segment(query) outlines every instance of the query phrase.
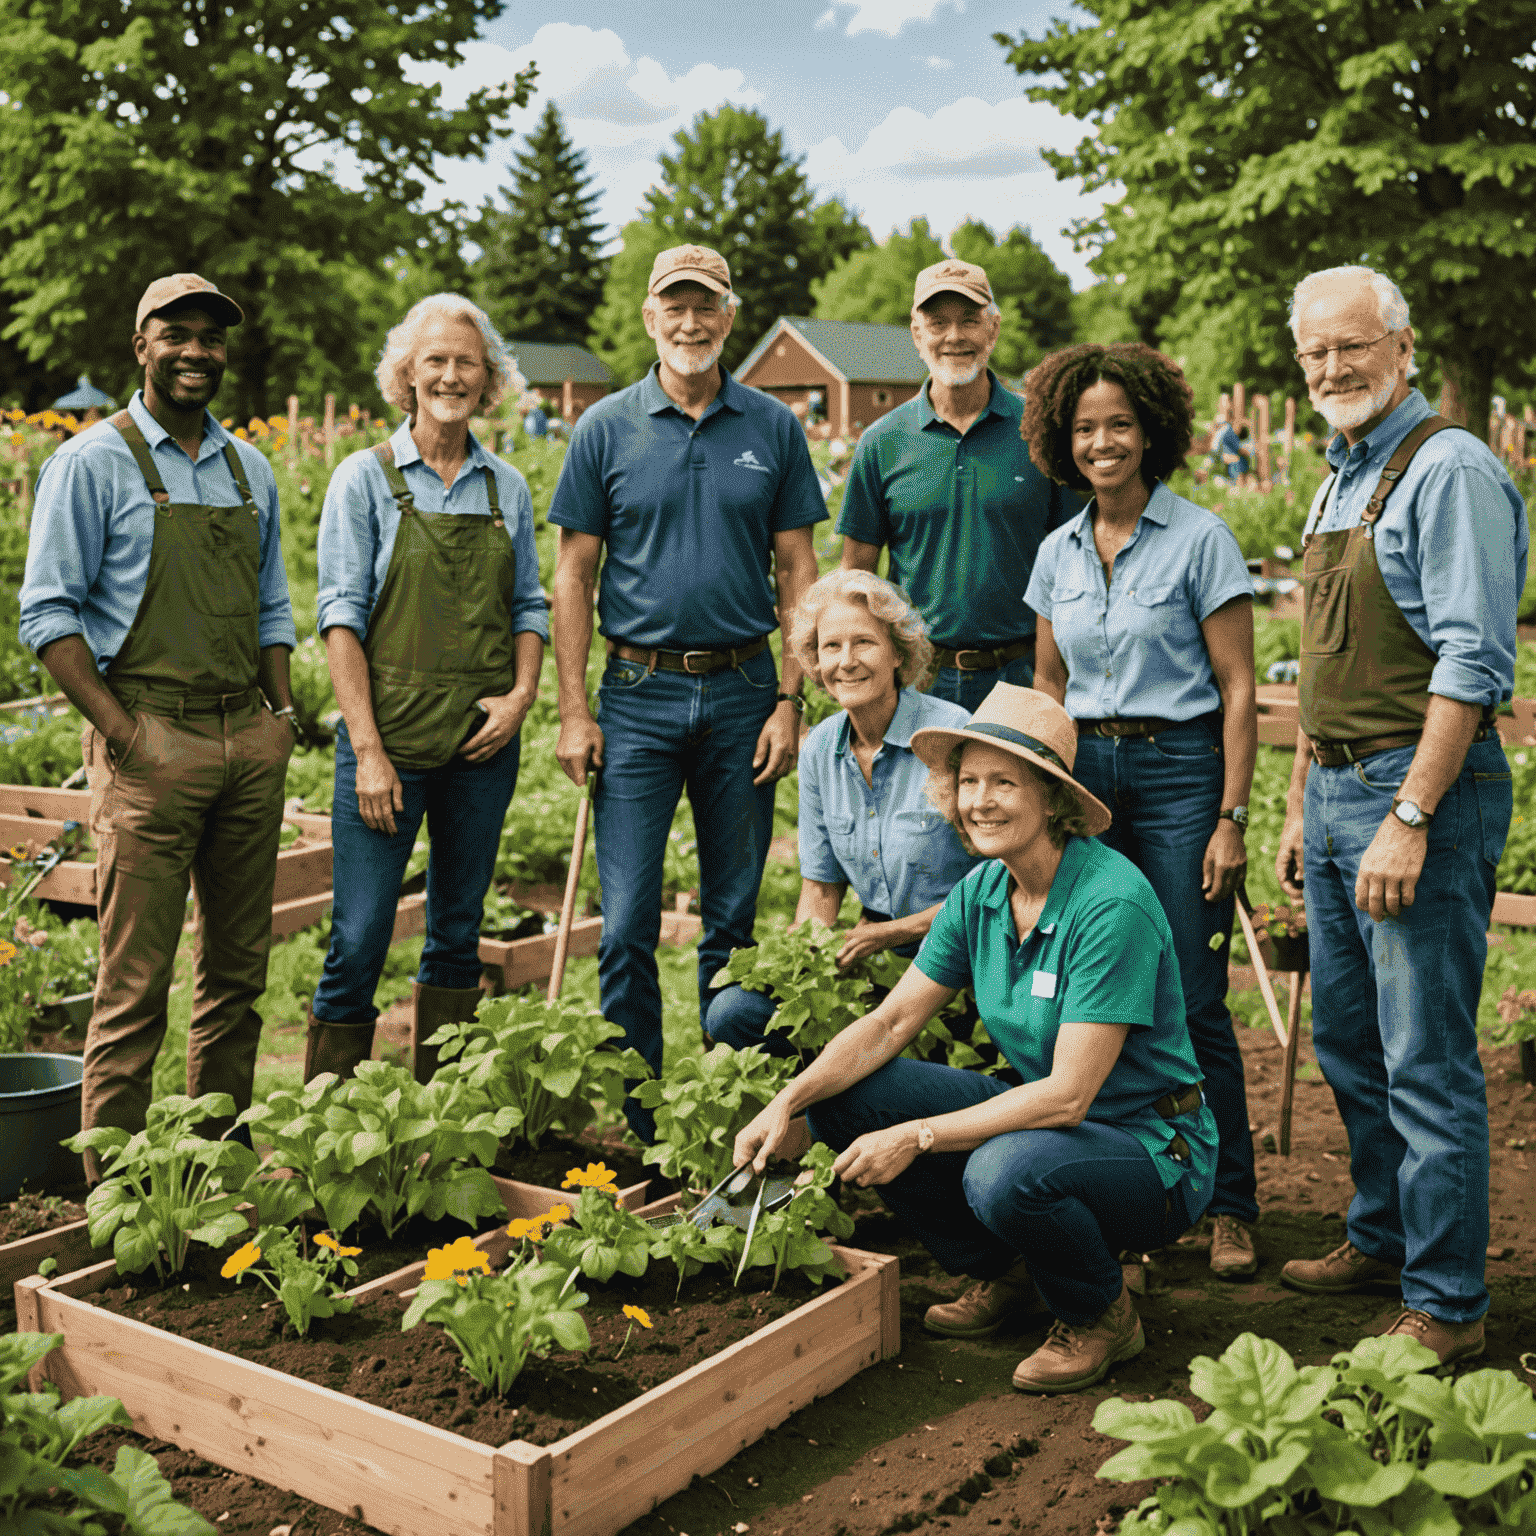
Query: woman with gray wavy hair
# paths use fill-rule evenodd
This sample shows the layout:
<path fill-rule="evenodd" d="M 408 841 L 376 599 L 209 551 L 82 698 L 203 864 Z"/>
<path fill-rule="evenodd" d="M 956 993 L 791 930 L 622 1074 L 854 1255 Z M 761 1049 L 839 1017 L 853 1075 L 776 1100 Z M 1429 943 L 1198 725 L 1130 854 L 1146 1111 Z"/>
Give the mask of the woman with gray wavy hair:
<path fill-rule="evenodd" d="M 516 373 L 507 348 L 484 312 L 460 295 L 440 294 L 419 301 L 390 333 L 377 372 L 380 390 L 407 418 L 388 441 L 343 462 L 329 484 L 320 522 L 318 621 L 343 722 L 338 731 L 332 820 L 334 901 L 330 948 L 309 1015 L 304 1080 L 329 1070 L 348 1077 L 371 1052 L 377 1010 L 372 999 L 391 940 L 401 881 L 424 816 L 432 837 L 427 879 L 427 935 L 414 995 L 413 1069 L 422 1081 L 435 1067 L 435 1052 L 421 1044 L 439 1025 L 472 1016 L 479 997 L 478 932 L 504 817 L 517 780 L 520 729 L 537 689 L 548 626 L 539 578 L 530 493 L 521 473 L 489 452 L 469 430 L 470 418 L 499 400 Z"/>
<path fill-rule="evenodd" d="M 813 918 L 833 926 L 850 884 L 863 906 L 862 914 L 836 956 L 841 967 L 886 948 L 911 956 L 951 888 L 975 863 L 951 825 L 924 796 L 927 770 L 910 749 L 911 734 L 921 727 L 960 728 L 970 719 L 966 710 L 918 691 L 932 668 L 933 650 L 922 617 L 898 588 L 865 570 L 837 570 L 814 582 L 795 611 L 787 642 L 807 674 L 844 707 L 810 731 L 799 757 L 799 848 L 802 883 L 794 924 Z M 715 996 L 705 1020 L 711 1039 L 739 1048 L 757 1044 L 774 1054 L 794 1054 L 783 1036 L 763 1034 L 778 1004 L 772 995 L 731 986 Z"/>

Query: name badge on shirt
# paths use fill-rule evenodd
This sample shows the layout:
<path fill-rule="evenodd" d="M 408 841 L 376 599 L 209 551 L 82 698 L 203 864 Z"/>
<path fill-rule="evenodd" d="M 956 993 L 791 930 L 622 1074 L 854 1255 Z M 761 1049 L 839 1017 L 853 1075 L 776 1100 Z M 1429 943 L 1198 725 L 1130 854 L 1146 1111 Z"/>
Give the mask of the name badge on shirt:
<path fill-rule="evenodd" d="M 1056 995 L 1057 973 L 1035 970 L 1032 976 L 1032 997 L 1050 999 Z"/>

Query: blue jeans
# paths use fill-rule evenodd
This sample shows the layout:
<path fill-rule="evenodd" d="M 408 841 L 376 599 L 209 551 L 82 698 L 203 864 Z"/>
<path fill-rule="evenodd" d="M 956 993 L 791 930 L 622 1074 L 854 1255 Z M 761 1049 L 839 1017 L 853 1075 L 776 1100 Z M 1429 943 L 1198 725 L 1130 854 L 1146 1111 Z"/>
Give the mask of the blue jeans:
<path fill-rule="evenodd" d="M 929 691 L 932 696 L 957 704 L 974 714 L 976 710 L 997 683 L 1005 682 L 1022 687 L 1032 687 L 1034 672 L 1034 653 L 1030 652 L 998 668 L 982 670 L 962 670 L 954 667 L 940 668 Z"/>
<path fill-rule="evenodd" d="M 1108 1124 L 1086 1121 L 1074 1128 L 1015 1131 L 994 1137 L 972 1152 L 920 1154 L 902 1174 L 878 1190 L 884 1203 L 948 1273 L 991 1279 L 1003 1275 L 1022 1257 L 1053 1315 L 1079 1326 L 1094 1321 L 1118 1299 L 1123 1284 L 1118 1252 L 1161 1247 L 1182 1233 L 1200 1213 L 1186 1204 L 1187 1179 L 1166 1191 L 1150 1153 L 1128 1132 Z M 898 1057 L 839 1095 L 811 1107 L 808 1118 L 813 1134 L 840 1152 L 864 1133 L 977 1105 L 1008 1090 L 1008 1085 L 976 1072 Z"/>
<path fill-rule="evenodd" d="M 1217 1126 L 1220 1147 L 1210 1212 L 1253 1223 L 1258 1216 L 1253 1148 L 1247 1109 L 1243 1061 L 1226 1001 L 1229 943 L 1212 950 L 1211 938 L 1218 933 L 1230 940 L 1236 902 L 1207 903 L 1201 889 L 1204 852 L 1216 825 L 1224 789 L 1224 760 L 1219 741 L 1207 726 L 1192 722 L 1152 737 L 1107 738 L 1085 733 L 1079 740 L 1073 775 L 1110 808 L 1115 821 L 1099 840 L 1129 858 L 1151 883 L 1172 929 L 1185 1001 L 1187 1027 Z"/>
<path fill-rule="evenodd" d="M 311 1008 L 317 1020 L 335 1023 L 366 1023 L 378 1018 L 372 999 L 390 946 L 403 875 L 425 814 L 431 840 L 426 897 L 427 933 L 417 979 L 426 986 L 462 990 L 478 985 L 481 971 L 478 949 L 484 898 L 493 876 L 501 829 L 517 779 L 521 738 L 515 737 L 488 762 L 476 765 L 458 757 L 433 770 L 399 770 L 405 810 L 395 814 L 396 834 L 392 837 L 368 827 L 361 818 L 356 795 L 356 760 L 344 722 L 338 729 L 332 819 L 334 901 L 330 946 Z"/>
<path fill-rule="evenodd" d="M 1355 1194 L 1348 1216 L 1348 1237 L 1361 1251 L 1402 1269 L 1403 1303 L 1448 1323 L 1472 1322 L 1486 1313 L 1485 1256 L 1489 1233 L 1489 1136 L 1484 1075 L 1478 1058 L 1476 1026 L 1497 868 L 1512 817 L 1512 782 L 1501 745 L 1496 739 L 1472 744 L 1460 775 L 1440 801 L 1427 834 L 1428 849 L 1412 906 L 1378 924 L 1354 905 L 1358 868 L 1413 760 L 1412 746 L 1377 754 L 1358 766 L 1311 767 L 1305 789 L 1304 860 L 1313 1000 L 1314 1049 L 1348 1133 Z"/>
<path fill-rule="evenodd" d="M 709 1002 L 703 1026 L 713 1042 L 726 1044 L 736 1051 L 756 1046 L 773 1056 L 790 1057 L 798 1054 L 783 1031 L 767 1032 L 767 1025 L 779 1005 L 777 997 L 771 992 L 750 991 L 736 984 L 718 991 Z"/>
<path fill-rule="evenodd" d="M 659 1076 L 663 1063 L 662 1009 L 656 961 L 666 841 L 681 794 L 686 787 L 696 834 L 702 922 L 698 969 L 702 1022 L 710 997 L 710 982 L 735 948 L 751 946 L 759 889 L 773 825 L 774 783 L 754 787 L 752 762 L 760 732 L 776 707 L 777 674 L 772 654 L 766 649 L 738 667 L 700 676 L 658 670 L 610 657 L 599 690 L 598 722 L 604 734 L 604 762 L 594 804 L 596 855 L 602 890 L 603 932 L 598 955 L 602 1014 L 625 1029 L 624 1045 L 634 1047 Z M 644 1141 L 654 1140 L 653 1115 L 630 1099 L 625 1106 L 629 1124 Z"/>

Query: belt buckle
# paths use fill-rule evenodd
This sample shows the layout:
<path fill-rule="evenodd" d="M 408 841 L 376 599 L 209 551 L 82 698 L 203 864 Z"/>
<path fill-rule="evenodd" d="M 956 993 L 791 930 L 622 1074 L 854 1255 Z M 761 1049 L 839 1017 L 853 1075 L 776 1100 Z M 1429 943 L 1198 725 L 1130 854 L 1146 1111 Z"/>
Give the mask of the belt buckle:
<path fill-rule="evenodd" d="M 690 658 L 697 657 L 710 658 L 713 653 L 707 650 L 698 650 L 682 652 L 683 673 L 690 675 L 708 675 L 704 670 L 696 671 L 690 664 Z"/>
<path fill-rule="evenodd" d="M 955 651 L 955 666 L 957 670 L 966 671 L 974 671 L 996 669 L 977 666 L 973 667 L 965 665 L 961 658 L 968 655 L 994 654 L 991 652 L 972 648 L 974 649 L 959 650 Z"/>

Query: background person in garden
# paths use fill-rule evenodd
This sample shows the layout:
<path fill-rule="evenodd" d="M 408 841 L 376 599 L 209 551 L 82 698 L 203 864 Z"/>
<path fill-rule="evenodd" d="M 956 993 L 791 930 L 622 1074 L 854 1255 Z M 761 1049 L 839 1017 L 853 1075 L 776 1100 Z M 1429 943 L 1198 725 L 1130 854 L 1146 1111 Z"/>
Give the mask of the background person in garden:
<path fill-rule="evenodd" d="M 1170 492 L 1165 481 L 1185 461 L 1193 431 L 1193 396 L 1177 364 L 1142 344 L 1073 347 L 1044 359 L 1027 377 L 1023 428 L 1032 458 L 1052 479 L 1093 494 L 1090 505 L 1043 543 L 1025 597 L 1038 616 L 1036 683 L 1072 714 L 1078 731 L 1077 777 L 1115 812 L 1102 840 L 1133 861 L 1153 886 L 1173 932 L 1188 1029 L 1220 1135 L 1220 1156 L 1208 1212 L 1212 1218 L 1211 1269 L 1224 1276 L 1249 1276 L 1258 1266 L 1250 1225 L 1259 1217 L 1242 1056 L 1226 1001 L 1234 896 L 1246 868 L 1244 836 L 1257 752 L 1252 584 L 1238 541 L 1220 517 Z"/>
<path fill-rule="evenodd" d="M 844 966 L 886 948 L 911 957 L 950 890 L 976 861 L 926 796 L 927 770 L 910 748 L 912 733 L 923 726 L 964 726 L 969 712 L 918 690 L 931 669 L 933 651 L 921 616 L 897 588 L 866 571 L 838 570 L 816 580 L 796 609 L 788 643 L 804 670 L 844 707 L 811 729 L 799 759 L 799 857 L 802 880 L 794 925 L 813 919 L 833 926 L 850 883 L 864 908 L 836 958 Z M 739 1049 L 759 1044 L 775 1055 L 795 1054 L 785 1035 L 763 1033 L 778 1003 L 772 994 L 730 985 L 714 998 L 705 1021 L 711 1038 Z"/>
<path fill-rule="evenodd" d="M 1415 1337 L 1447 1362 L 1483 1353 L 1490 1138 L 1476 1027 L 1496 874 L 1513 813 L 1511 771 L 1492 721 L 1494 707 L 1512 697 L 1517 603 L 1525 578 L 1530 532 L 1522 499 L 1493 453 L 1470 432 L 1446 429 L 1411 383 L 1415 339 L 1405 299 L 1387 275 L 1350 266 L 1308 275 L 1293 293 L 1291 325 L 1311 402 L 1337 432 L 1326 449 L 1336 475 L 1320 488 L 1308 518 L 1302 565 L 1306 597 L 1299 680 L 1300 733 L 1275 871 L 1289 896 L 1306 898 L 1314 1010 L 1314 1049 L 1349 1135 L 1354 1194 L 1344 1244 L 1322 1259 L 1290 1261 L 1281 1278 L 1296 1289 L 1327 1295 L 1401 1283 L 1402 1308 L 1385 1331 Z"/>
<path fill-rule="evenodd" d="M 200 915 L 187 1060 L 188 1094 L 229 1093 L 238 1111 L 249 1107 L 262 1022 L 252 1005 L 265 989 L 285 774 L 294 743 L 287 658 L 297 642 L 281 551 L 277 487 L 266 457 L 229 436 L 207 411 L 225 373 L 226 331 L 245 318 L 237 305 L 196 274 L 176 274 L 149 284 L 137 307 L 133 345 L 145 382 L 125 410 L 65 443 L 49 458 L 39 479 L 21 598 L 21 634 L 88 722 L 81 746 L 91 789 L 102 956 L 83 1065 L 82 1126 L 144 1127 L 190 880 Z M 97 1155 L 86 1153 L 87 1176 L 99 1179 Z M 229 1123 L 209 1122 L 216 1137 Z"/>
<path fill-rule="evenodd" d="M 958 1301 L 929 1308 L 924 1325 L 950 1337 L 986 1337 L 1015 1310 L 1043 1304 L 1056 1319 L 1045 1342 L 1013 1374 L 1020 1390 L 1061 1393 L 1091 1385 L 1144 1346 L 1141 1325 L 1123 1281 L 1118 1253 L 1166 1245 L 1198 1218 L 1210 1195 L 1218 1141 L 1214 1118 L 1200 1094 L 1169 924 L 1148 881 L 1126 858 L 1093 838 L 1110 824 L 1109 810 L 1071 776 L 1077 737 L 1067 713 L 1044 693 L 999 683 L 967 727 L 919 729 L 911 746 L 932 771 L 931 794 L 964 839 L 989 860 L 952 890 L 909 970 L 879 1007 L 845 1030 L 736 1137 L 735 1158 L 762 1166 L 806 1111 L 814 1137 L 840 1150 L 835 1172 L 854 1184 L 879 1187 L 883 1201 L 946 1270 L 978 1280 Z M 1013 1087 L 974 1071 L 902 1058 L 900 1053 L 958 989 L 969 986 L 995 1043 L 1025 1081 Z"/>
<path fill-rule="evenodd" d="M 913 598 L 939 651 L 933 695 L 973 712 L 999 680 L 1026 686 L 1033 679 L 1034 619 L 1022 597 L 1042 538 L 1079 507 L 1080 499 L 1046 478 L 1031 461 L 1017 431 L 1025 403 L 1001 383 L 987 365 L 1000 333 L 1001 317 L 983 267 L 951 259 L 925 268 L 916 278 L 911 315 L 911 334 L 930 375 L 916 397 L 883 415 L 858 441 L 836 529 L 844 538 L 841 565 L 874 573 L 883 546 L 890 545 L 890 578 Z"/>
<path fill-rule="evenodd" d="M 390 333 L 377 371 L 381 393 L 408 416 L 386 444 L 347 459 L 328 486 L 319 529 L 318 621 L 343 722 L 337 735 L 332 827 L 335 895 L 329 953 L 310 1008 L 304 1079 L 329 1070 L 347 1077 L 371 1051 L 377 1013 L 372 999 L 391 944 L 400 885 L 424 815 L 432 841 L 427 877 L 427 933 L 414 992 L 416 1075 L 423 1082 L 435 1067 L 435 1051 L 421 1043 L 442 1024 L 472 1017 L 480 996 L 479 929 L 503 821 L 517 781 L 521 726 L 536 695 L 548 625 L 539 580 L 531 497 L 522 474 L 486 449 L 469 431 L 469 417 L 497 403 L 514 373 L 513 359 L 485 313 L 460 295 L 440 294 L 419 301 Z"/>
<path fill-rule="evenodd" d="M 656 256 L 642 313 L 660 361 L 640 382 L 591 406 L 576 424 L 548 517 L 561 531 L 554 591 L 555 644 L 560 690 L 559 763 L 581 785 L 591 765 L 603 769 L 595 799 L 595 840 L 604 916 L 599 965 L 602 1010 L 659 1075 L 663 1064 L 662 1010 L 656 962 L 665 843 L 680 795 L 686 787 L 696 827 L 703 929 L 698 949 L 701 1021 L 707 1012 L 711 981 L 735 949 L 751 945 L 757 898 L 772 828 L 774 782 L 795 767 L 802 702 L 800 661 L 786 648 L 781 685 L 767 640 L 779 613 L 792 614 L 818 573 L 811 528 L 827 516 L 803 430 L 787 406 L 735 382 L 718 360 L 735 315 L 729 267 L 718 252 L 682 245 Z M 598 616 L 608 651 L 595 720 L 586 694 L 594 587 L 602 560 Z M 650 1112 L 630 1100 L 625 1112 L 638 1135 L 650 1142 L 655 1126 Z"/>

